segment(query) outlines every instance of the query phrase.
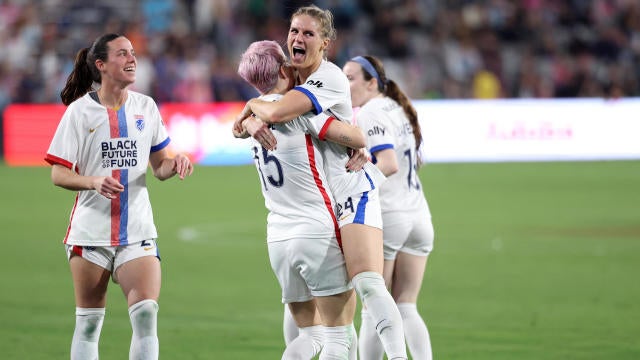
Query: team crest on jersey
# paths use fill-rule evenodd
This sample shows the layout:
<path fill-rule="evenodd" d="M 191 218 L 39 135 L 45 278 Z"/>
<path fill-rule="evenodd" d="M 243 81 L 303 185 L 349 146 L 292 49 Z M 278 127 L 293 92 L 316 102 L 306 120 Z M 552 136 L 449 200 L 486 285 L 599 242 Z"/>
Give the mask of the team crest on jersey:
<path fill-rule="evenodd" d="M 136 126 L 139 131 L 143 131 L 145 124 L 145 123 L 144 119 L 142 115 L 134 115 L 134 116 L 136 120 Z"/>

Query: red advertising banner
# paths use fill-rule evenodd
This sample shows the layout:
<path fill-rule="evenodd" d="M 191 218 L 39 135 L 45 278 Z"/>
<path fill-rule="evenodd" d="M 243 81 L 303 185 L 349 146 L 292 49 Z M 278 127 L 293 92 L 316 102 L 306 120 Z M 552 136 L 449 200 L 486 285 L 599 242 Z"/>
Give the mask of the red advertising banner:
<path fill-rule="evenodd" d="M 189 104 L 181 103 L 171 103 L 161 104 L 159 108 L 171 139 L 169 149 L 174 152 L 186 153 L 196 163 L 204 165 L 234 165 L 251 163 L 252 159 L 246 140 L 233 138 L 231 128 L 236 116 L 243 110 L 244 102 L 227 102 L 225 103 Z M 66 107 L 60 104 L 13 104 L 6 108 L 4 114 L 4 161 L 11 166 L 42 166 L 47 165 L 44 159 L 49 145 Z"/>
<path fill-rule="evenodd" d="M 7 164 L 13 166 L 43 166 L 47 164 L 44 160 L 48 147 L 57 127 L 59 121 L 67 107 L 61 104 L 46 105 L 14 104 L 9 106 L 5 109 L 3 122 L 4 130 L 4 159 Z"/>

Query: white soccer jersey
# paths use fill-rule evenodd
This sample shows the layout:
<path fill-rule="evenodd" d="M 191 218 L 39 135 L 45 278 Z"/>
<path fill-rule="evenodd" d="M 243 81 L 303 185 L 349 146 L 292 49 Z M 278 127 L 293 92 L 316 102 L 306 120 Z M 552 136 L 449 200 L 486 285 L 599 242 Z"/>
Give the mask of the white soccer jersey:
<path fill-rule="evenodd" d="M 367 140 L 367 148 L 371 154 L 386 149 L 394 149 L 396 154 L 399 169 L 396 173 L 388 177 L 386 182 L 380 186 L 380 194 L 382 213 L 394 211 L 405 211 L 412 212 L 425 205 L 426 201 L 417 172 L 417 156 L 412 128 L 401 106 L 390 97 L 370 99 L 357 113 L 356 120 L 357 124 L 365 133 Z M 372 162 L 376 162 L 376 158 L 372 155 Z"/>
<path fill-rule="evenodd" d="M 346 164 L 349 159 L 348 149 L 346 147 L 330 141 L 325 141 L 325 136 L 326 130 L 330 121 L 339 121 L 331 118 L 320 128 L 321 124 L 313 119 L 310 120 L 314 127 L 314 135 L 317 130 L 317 137 L 313 138 L 314 144 L 320 151 L 324 159 L 324 168 L 332 191 L 337 200 L 346 198 L 349 196 L 372 190 L 380 183 L 379 178 L 374 172 L 380 172 L 375 166 L 366 167 L 362 170 L 354 172 L 347 171 Z M 379 174 L 382 178 L 385 176 Z"/>
<path fill-rule="evenodd" d="M 96 246 L 113 246 L 129 244 L 158 237 L 146 185 L 146 175 L 150 153 L 164 148 L 170 141 L 154 99 L 139 93 L 128 91 L 128 98 L 119 110 L 108 109 L 94 99 L 96 93 L 89 93 L 78 99 L 68 106 L 58 126 L 45 158 L 47 162 L 64 166 L 86 176 L 112 176 L 126 187 L 115 199 L 107 199 L 94 190 L 78 192 L 70 217 L 70 222 L 64 242 L 71 245 Z"/>
<path fill-rule="evenodd" d="M 294 89 L 303 92 L 311 101 L 314 107 L 313 114 L 317 115 L 328 110 L 336 119 L 343 121 L 350 122 L 353 116 L 350 94 L 350 89 L 348 80 L 340 68 L 328 61 L 323 60 L 319 68 L 307 78 L 305 83 L 294 87 Z"/>
<path fill-rule="evenodd" d="M 297 118 L 287 123 L 272 125 L 271 129 L 277 141 L 277 148 L 271 152 L 265 149 L 252 137 L 251 144 L 265 202 L 265 206 L 268 210 L 267 241 L 272 242 L 301 238 L 331 238 L 339 235 L 337 221 L 333 212 L 333 197 L 326 184 L 322 157 L 313 145 L 308 129 L 311 127 L 307 119 Z M 263 100 L 274 101 L 282 96 L 276 95 L 262 96 Z M 326 120 L 329 116 L 321 113 L 320 118 Z"/>
<path fill-rule="evenodd" d="M 300 117 L 309 120 L 313 127 L 314 134 L 318 136 L 320 140 L 324 140 L 324 135 L 328 123 L 312 117 L 324 111 L 329 113 L 338 120 L 350 123 L 353 115 L 348 79 L 341 69 L 331 62 L 323 61 L 318 69 L 308 77 L 305 83 L 294 88 L 306 94 L 314 105 L 314 110 Z M 346 147 L 329 141 L 320 141 L 314 138 L 314 143 L 323 155 L 325 171 L 332 191 L 338 203 L 352 195 L 372 190 L 376 186 L 375 181 L 380 177 L 376 174 L 368 174 L 363 170 L 356 172 L 347 172 L 345 165 L 349 158 Z M 373 166 L 366 171 L 378 171 Z"/>

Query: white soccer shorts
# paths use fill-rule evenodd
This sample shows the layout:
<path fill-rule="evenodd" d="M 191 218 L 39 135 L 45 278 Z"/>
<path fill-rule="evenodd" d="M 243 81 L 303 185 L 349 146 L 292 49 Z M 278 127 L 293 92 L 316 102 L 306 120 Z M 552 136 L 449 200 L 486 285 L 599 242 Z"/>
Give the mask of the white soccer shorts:
<path fill-rule="evenodd" d="M 151 239 L 126 245 L 118 246 L 82 246 L 65 244 L 68 261 L 74 256 L 80 256 L 88 261 L 97 265 L 111 272 L 113 281 L 118 283 L 115 275 L 117 268 L 126 262 L 138 258 L 148 256 L 154 256 L 160 259 L 159 250 L 155 239 Z"/>
<path fill-rule="evenodd" d="M 394 260 L 399 251 L 418 256 L 426 256 L 432 251 L 434 244 L 434 230 L 429 212 L 425 205 L 420 211 L 408 212 L 391 212 L 383 214 L 384 260 Z"/>
<path fill-rule="evenodd" d="M 302 238 L 268 243 L 269 256 L 272 268 L 282 289 L 282 302 L 285 303 L 310 301 L 313 297 L 329 296 L 342 293 L 352 289 L 346 269 L 344 257 L 335 237 L 329 238 Z"/>

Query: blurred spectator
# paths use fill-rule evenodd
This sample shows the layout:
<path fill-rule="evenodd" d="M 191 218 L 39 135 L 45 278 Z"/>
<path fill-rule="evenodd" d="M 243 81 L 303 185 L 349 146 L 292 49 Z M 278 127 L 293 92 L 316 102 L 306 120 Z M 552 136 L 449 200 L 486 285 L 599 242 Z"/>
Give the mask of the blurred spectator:
<path fill-rule="evenodd" d="M 339 65 L 352 56 L 365 53 L 375 54 L 387 64 L 389 75 L 413 98 L 497 98 L 602 97 L 640 96 L 640 0 L 521 0 L 517 1 L 499 0 L 317 0 L 315 4 L 333 10 L 338 37 L 328 56 Z M 281 35 L 287 26 L 291 10 L 308 1 L 288 0 L 93 0 L 0 0 L 0 111 L 9 103 L 28 102 L 59 102 L 59 93 L 69 72 L 74 51 L 81 41 L 105 30 L 123 33 L 137 45 L 138 63 L 136 89 L 152 96 L 159 102 L 178 102 L 241 101 L 256 95 L 235 73 L 241 50 L 254 40 L 271 39 L 284 43 Z"/>

